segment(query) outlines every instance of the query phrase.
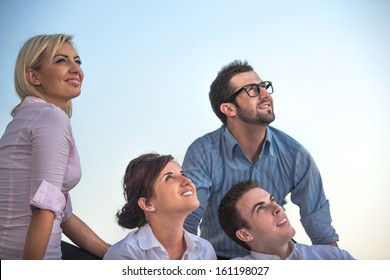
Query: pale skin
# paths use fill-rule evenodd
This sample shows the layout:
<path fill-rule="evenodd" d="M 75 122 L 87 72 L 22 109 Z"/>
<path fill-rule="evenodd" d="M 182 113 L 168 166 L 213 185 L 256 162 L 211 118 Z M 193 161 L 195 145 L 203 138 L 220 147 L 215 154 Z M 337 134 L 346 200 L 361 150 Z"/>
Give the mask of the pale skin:
<path fill-rule="evenodd" d="M 240 116 L 240 110 L 233 102 L 223 103 L 220 105 L 220 109 L 227 117 L 226 126 L 237 141 L 247 157 L 254 163 L 258 160 L 263 144 L 266 135 L 266 131 L 269 123 L 254 120 L 262 119 L 274 121 L 274 109 L 272 96 L 267 92 L 265 88 L 260 88 L 260 94 L 256 97 L 249 97 L 244 90 L 234 98 L 242 110 L 245 110 L 246 115 L 250 117 L 254 121 L 244 121 Z M 249 84 L 258 84 L 262 81 L 256 72 L 251 71 L 249 72 L 244 72 L 234 75 L 229 82 L 229 86 L 232 90 L 232 93 Z M 331 242 L 325 244 L 338 247 L 337 242 Z"/>
<path fill-rule="evenodd" d="M 36 87 L 40 93 L 44 96 L 46 101 L 64 109 L 68 101 L 80 95 L 82 83 L 84 76 L 81 66 L 80 58 L 71 44 L 65 42 L 55 54 L 53 58 L 47 57 L 44 59 L 42 67 L 38 70 L 31 69 L 27 69 L 26 73 L 26 77 L 30 83 Z M 23 259 L 43 259 L 52 230 L 54 219 L 54 213 L 50 210 L 35 208 L 32 211 L 32 219 L 27 233 L 23 257 Z M 68 220 L 61 224 L 64 234 L 68 236 L 75 244 L 99 257 L 103 257 L 104 253 L 108 250 L 109 245 L 101 239 L 83 222 L 73 213 Z"/>
<path fill-rule="evenodd" d="M 105 242 L 86 224 L 79 218 L 73 213 L 68 220 L 61 224 L 61 228 L 63 229 L 63 233 L 78 246 L 91 253 L 98 257 L 102 258 L 110 246 Z"/>
<path fill-rule="evenodd" d="M 80 66 L 81 62 L 80 58 L 71 44 L 65 42 L 55 54 L 53 58 L 46 57 L 43 62 L 42 66 L 38 71 L 30 68 L 26 70 L 26 76 L 29 82 L 36 87 L 39 92 L 45 97 L 46 101 L 55 105 L 63 109 L 70 100 L 80 95 L 82 82 L 84 77 L 84 74 Z"/>
<path fill-rule="evenodd" d="M 264 190 L 260 188 L 253 188 L 244 194 L 236 203 L 236 207 L 242 218 L 248 222 L 249 226 L 250 227 L 237 230 L 236 235 L 239 239 L 247 243 L 251 250 L 256 252 L 273 255 L 278 255 L 281 259 L 285 259 L 291 254 L 291 250 L 289 243 L 295 234 L 295 230 L 291 225 L 282 207 L 276 203 L 274 197 Z"/>
<path fill-rule="evenodd" d="M 153 196 L 148 200 L 141 198 L 138 200 L 138 204 L 144 211 L 147 220 L 156 238 L 163 246 L 167 251 L 171 260 L 180 260 L 186 249 L 186 244 L 184 238 L 184 220 L 191 212 L 199 207 L 199 202 L 196 195 L 196 190 L 194 185 L 188 177 L 184 173 L 179 164 L 174 161 L 170 161 L 159 174 L 153 186 Z"/>

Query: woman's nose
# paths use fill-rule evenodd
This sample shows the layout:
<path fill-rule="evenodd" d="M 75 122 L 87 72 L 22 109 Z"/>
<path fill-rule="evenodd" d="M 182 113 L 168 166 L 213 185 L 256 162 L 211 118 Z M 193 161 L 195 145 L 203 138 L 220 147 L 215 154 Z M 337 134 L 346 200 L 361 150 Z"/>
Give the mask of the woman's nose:
<path fill-rule="evenodd" d="M 74 61 L 71 62 L 70 72 L 73 73 L 78 73 L 82 71 L 81 66 L 78 62 Z"/>
<path fill-rule="evenodd" d="M 183 176 L 183 178 L 181 184 L 182 187 L 186 186 L 192 182 L 190 178 Z"/>

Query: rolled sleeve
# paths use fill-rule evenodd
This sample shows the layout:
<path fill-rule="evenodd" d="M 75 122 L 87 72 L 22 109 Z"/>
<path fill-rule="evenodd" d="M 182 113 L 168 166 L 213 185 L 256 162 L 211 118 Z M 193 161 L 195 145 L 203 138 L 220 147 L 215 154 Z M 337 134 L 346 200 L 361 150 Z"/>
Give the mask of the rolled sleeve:
<path fill-rule="evenodd" d="M 55 186 L 51 184 L 44 180 L 40 185 L 37 191 L 31 200 L 29 205 L 42 209 L 50 210 L 54 212 L 56 218 L 58 217 L 62 217 L 64 209 L 67 203 L 66 199 L 63 193 Z"/>
<path fill-rule="evenodd" d="M 63 222 L 67 221 L 70 217 L 73 211 L 71 200 L 70 194 L 68 192 L 66 195 L 66 204 L 65 208 L 63 212 L 62 222 Z"/>
<path fill-rule="evenodd" d="M 338 241 L 339 237 L 336 233 L 335 229 L 331 225 L 332 221 L 330 211 L 329 201 L 327 200 L 325 205 L 324 205 L 316 211 L 312 213 L 312 214 L 301 219 L 302 224 L 304 227 L 307 233 L 310 237 L 313 244 L 325 244 L 331 242 Z"/>

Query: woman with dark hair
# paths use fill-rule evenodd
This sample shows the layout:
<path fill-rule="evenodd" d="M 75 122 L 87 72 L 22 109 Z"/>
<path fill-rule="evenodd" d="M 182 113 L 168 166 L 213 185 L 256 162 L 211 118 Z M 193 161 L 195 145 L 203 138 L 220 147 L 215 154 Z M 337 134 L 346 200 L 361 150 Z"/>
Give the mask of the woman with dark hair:
<path fill-rule="evenodd" d="M 196 190 L 194 185 L 171 155 L 161 155 L 152 153 L 142 155 L 132 160 L 127 167 L 123 180 L 124 196 L 127 202 L 117 214 L 119 225 L 129 229 L 137 229 L 132 231 L 123 239 L 110 247 L 103 259 L 164 260 L 216 259 L 215 251 L 208 241 L 185 231 L 183 227 L 185 217 L 200 206 L 196 194 Z"/>

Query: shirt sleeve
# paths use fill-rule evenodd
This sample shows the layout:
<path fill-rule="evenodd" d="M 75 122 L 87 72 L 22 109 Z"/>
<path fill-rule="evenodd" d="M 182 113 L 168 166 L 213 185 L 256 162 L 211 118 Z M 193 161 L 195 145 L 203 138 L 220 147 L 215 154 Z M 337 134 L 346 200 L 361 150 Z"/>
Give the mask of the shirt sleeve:
<path fill-rule="evenodd" d="M 39 115 L 32 121 L 31 137 L 32 146 L 31 151 L 31 192 L 30 196 L 35 206 L 44 209 L 51 209 L 53 207 L 50 203 L 58 198 L 61 193 L 66 204 L 66 200 L 62 193 L 64 178 L 66 173 L 70 150 L 73 144 L 73 140 L 71 132 L 70 122 L 68 117 L 61 109 L 54 107 L 48 107 L 40 111 Z M 65 206 L 65 204 L 61 204 L 62 210 Z M 53 195 L 53 199 L 49 197 Z"/>
<path fill-rule="evenodd" d="M 199 223 L 203 216 L 206 209 L 208 205 L 208 201 L 210 196 L 210 189 L 212 185 L 212 182 L 208 173 L 207 164 L 206 154 L 199 143 L 194 142 L 188 149 L 184 159 L 182 167 L 187 176 L 190 178 L 196 187 L 198 200 L 199 200 L 200 204 L 199 208 L 194 211 L 189 215 L 187 217 L 184 224 L 184 228 L 189 232 L 193 234 L 197 235 Z"/>
<path fill-rule="evenodd" d="M 68 220 L 72 214 L 73 210 L 71 200 L 70 194 L 68 193 L 65 195 L 66 199 L 66 204 L 63 213 L 62 222 L 64 222 Z"/>
<path fill-rule="evenodd" d="M 66 204 L 66 200 L 64 195 L 59 189 L 45 181 L 43 181 L 39 187 L 33 198 L 31 200 L 29 205 L 42 209 L 50 210 L 54 212 L 55 216 L 61 216 L 64 208 Z"/>
<path fill-rule="evenodd" d="M 295 204 L 299 206 L 300 210 L 301 222 L 313 244 L 323 244 L 331 242 L 338 241 L 339 238 L 334 228 L 331 224 L 332 222 L 329 204 L 324 192 L 320 173 L 313 159 L 307 150 L 302 147 L 300 147 L 297 152 L 296 160 L 293 173 L 295 185 L 294 189 L 291 193 L 291 201 Z"/>

